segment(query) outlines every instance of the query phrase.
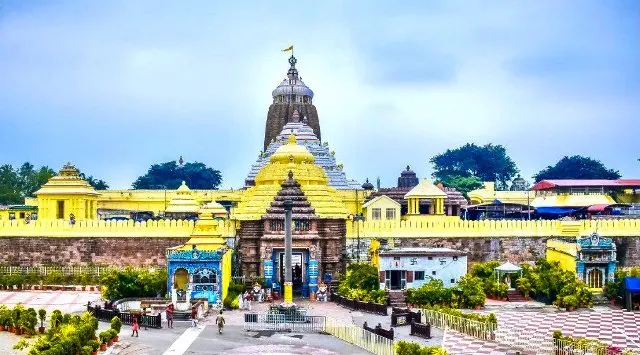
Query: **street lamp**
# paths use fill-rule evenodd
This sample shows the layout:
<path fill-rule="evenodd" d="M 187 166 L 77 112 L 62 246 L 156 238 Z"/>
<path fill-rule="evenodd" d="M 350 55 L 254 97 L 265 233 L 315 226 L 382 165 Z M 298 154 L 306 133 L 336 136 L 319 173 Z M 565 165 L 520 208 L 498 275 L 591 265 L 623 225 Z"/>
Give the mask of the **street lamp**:
<path fill-rule="evenodd" d="M 361 213 L 350 216 L 352 221 L 352 223 L 356 223 L 357 239 L 357 245 L 356 250 L 357 248 L 357 254 L 356 258 L 358 263 L 360 262 L 360 240 L 359 225 L 359 221 L 364 221 L 364 217 Z"/>

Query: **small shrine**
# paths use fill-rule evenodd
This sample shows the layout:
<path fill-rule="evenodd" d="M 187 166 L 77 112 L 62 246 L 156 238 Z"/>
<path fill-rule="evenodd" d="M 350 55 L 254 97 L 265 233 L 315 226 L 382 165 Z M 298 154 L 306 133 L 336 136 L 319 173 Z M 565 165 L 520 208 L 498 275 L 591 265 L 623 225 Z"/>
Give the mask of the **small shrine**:
<path fill-rule="evenodd" d="M 177 189 L 175 198 L 171 200 L 165 212 L 165 216 L 174 219 L 195 219 L 200 209 L 200 206 L 193 195 L 193 193 L 183 180 L 181 186 Z"/>
<path fill-rule="evenodd" d="M 590 288 L 601 289 L 607 281 L 614 281 L 614 274 L 617 266 L 616 255 L 616 246 L 610 238 L 601 237 L 598 233 L 594 233 L 588 237 L 578 238 L 577 243 L 576 272 L 579 279 L 585 282 Z"/>
<path fill-rule="evenodd" d="M 37 191 L 34 193 L 37 197 L 38 203 L 38 215 L 39 219 L 68 219 L 73 223 L 77 220 L 88 220 L 97 218 L 97 201 L 99 194 L 86 180 L 81 177 L 80 172 L 73 164 L 67 163 L 62 168 L 57 175 L 53 177 Z"/>
<path fill-rule="evenodd" d="M 173 303 L 178 311 L 189 310 L 192 299 L 205 299 L 211 304 L 221 304 L 226 295 L 231 277 L 232 250 L 228 247 L 217 228 L 218 224 L 217 219 L 226 214 L 225 208 L 213 200 L 198 210 L 198 220 L 195 225 L 194 230 L 189 241 L 183 245 L 168 249 L 166 254 L 168 273 L 168 289 Z"/>

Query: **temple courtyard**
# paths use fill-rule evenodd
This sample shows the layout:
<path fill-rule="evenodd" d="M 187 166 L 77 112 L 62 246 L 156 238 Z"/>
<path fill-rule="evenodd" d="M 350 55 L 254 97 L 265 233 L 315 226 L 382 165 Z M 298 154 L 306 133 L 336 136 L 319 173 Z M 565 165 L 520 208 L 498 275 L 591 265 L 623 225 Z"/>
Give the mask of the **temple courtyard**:
<path fill-rule="evenodd" d="M 224 313 L 227 322 L 223 335 L 218 334 L 214 314 L 200 321 L 197 327 L 192 328 L 189 321 L 176 321 L 174 329 L 167 329 L 164 323 L 162 329 L 141 330 L 139 338 L 131 338 L 129 326 L 122 327 L 120 342 L 102 354 L 132 354 L 141 355 L 170 354 L 174 355 L 187 354 L 327 354 L 368 354 L 364 350 L 346 343 L 332 336 L 314 333 L 279 333 L 268 331 L 256 332 L 243 330 L 244 314 L 248 310 L 237 310 Z M 499 323 L 498 336 L 513 343 L 518 343 L 546 336 L 553 330 L 561 330 L 564 334 L 579 337 L 596 338 L 624 348 L 640 348 L 640 314 L 610 308 L 606 306 L 573 312 L 566 312 L 534 302 L 519 304 L 489 300 L 483 312 L 490 311 L 497 315 Z M 76 313 L 82 312 L 88 302 L 99 301 L 100 295 L 96 292 L 64 291 L 28 291 L 14 292 L 0 291 L 0 304 L 11 306 L 21 302 L 25 307 L 44 308 L 49 312 L 55 309 Z M 395 327 L 396 340 L 409 340 L 426 345 L 443 345 L 451 354 L 516 354 L 513 350 L 494 342 L 482 341 L 459 333 L 432 328 L 432 338 L 428 340 L 409 335 L 409 327 Z M 349 310 L 334 303 L 323 303 L 298 300 L 298 304 L 308 309 L 310 315 L 328 316 L 341 322 L 361 326 L 366 321 L 371 327 L 379 323 L 385 328 L 390 327 L 390 316 L 382 316 Z M 0 332 L 0 354 L 26 354 L 10 348 L 21 338 L 5 332 Z M 252 312 L 264 312 L 268 308 L 268 303 L 258 304 L 253 303 Z M 108 324 L 101 321 L 101 328 L 107 328 Z"/>

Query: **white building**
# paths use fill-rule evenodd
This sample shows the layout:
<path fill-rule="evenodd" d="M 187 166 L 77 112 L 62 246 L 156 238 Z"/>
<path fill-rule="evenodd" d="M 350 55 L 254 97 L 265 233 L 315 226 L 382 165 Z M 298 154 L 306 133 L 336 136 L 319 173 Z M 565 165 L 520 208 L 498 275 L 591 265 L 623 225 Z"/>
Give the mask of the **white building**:
<path fill-rule="evenodd" d="M 391 290 L 400 290 L 408 288 L 417 288 L 426 283 L 432 278 L 443 280 L 444 286 L 449 287 L 456 285 L 457 281 L 467 273 L 467 256 L 466 252 L 445 248 L 396 248 L 390 250 L 380 251 L 379 276 L 381 287 Z"/>

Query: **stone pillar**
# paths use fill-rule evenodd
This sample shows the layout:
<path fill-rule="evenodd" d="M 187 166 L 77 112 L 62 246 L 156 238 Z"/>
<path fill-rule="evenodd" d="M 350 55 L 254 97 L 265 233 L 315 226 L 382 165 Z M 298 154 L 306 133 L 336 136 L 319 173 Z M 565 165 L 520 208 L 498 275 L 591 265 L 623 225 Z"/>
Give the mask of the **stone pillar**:
<path fill-rule="evenodd" d="M 284 304 L 288 305 L 293 304 L 292 295 L 292 233 L 291 229 L 292 221 L 292 204 L 293 204 L 291 200 L 284 201 L 285 218 L 284 222 L 285 234 L 285 271 L 284 294 Z"/>

